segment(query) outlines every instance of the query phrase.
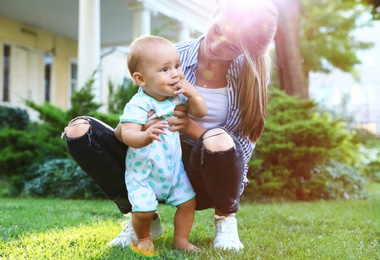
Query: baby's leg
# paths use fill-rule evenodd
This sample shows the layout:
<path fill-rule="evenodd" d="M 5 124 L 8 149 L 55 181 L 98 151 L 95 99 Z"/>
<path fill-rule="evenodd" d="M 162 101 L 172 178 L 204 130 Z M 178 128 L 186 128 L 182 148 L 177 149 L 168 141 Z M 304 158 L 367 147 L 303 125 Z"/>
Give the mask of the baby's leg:
<path fill-rule="evenodd" d="M 182 204 L 177 206 L 177 210 L 175 214 L 174 227 L 174 247 L 177 249 L 193 251 L 197 251 L 197 247 L 189 243 L 188 239 L 192 226 L 194 218 L 195 210 L 195 198 L 194 198 Z"/>
<path fill-rule="evenodd" d="M 133 212 L 132 218 L 132 222 L 133 228 L 136 234 L 138 239 L 137 248 L 149 251 L 153 251 L 154 247 L 150 233 L 150 227 L 152 219 L 155 213 L 154 211 L 150 212 Z"/>

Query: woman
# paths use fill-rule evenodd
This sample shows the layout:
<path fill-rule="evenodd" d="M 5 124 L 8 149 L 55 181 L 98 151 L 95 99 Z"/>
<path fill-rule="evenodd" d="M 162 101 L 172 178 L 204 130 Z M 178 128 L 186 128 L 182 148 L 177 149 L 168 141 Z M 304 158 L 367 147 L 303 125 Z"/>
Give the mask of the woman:
<path fill-rule="evenodd" d="M 270 67 L 268 51 L 276 30 L 278 14 L 273 4 L 268 0 L 255 1 L 227 0 L 221 3 L 207 33 L 195 40 L 176 44 L 180 57 L 186 80 L 195 85 L 206 101 L 209 110 L 206 117 L 199 119 L 188 116 L 184 107 L 178 107 L 174 115 L 178 118 L 169 120 L 170 131 L 181 131 L 182 137 L 183 163 L 196 194 L 197 210 L 214 208 L 215 230 L 214 248 L 240 250 L 244 248 L 239 238 L 235 214 L 239 207 L 239 199 L 247 182 L 248 163 L 255 145 L 264 128 L 267 104 L 266 89 Z M 128 214 L 131 210 L 124 182 L 125 164 L 124 160 L 127 147 L 117 140 L 121 140 L 122 123 L 114 130 L 96 119 L 87 117 L 80 117 L 71 121 L 65 131 L 65 137 L 70 152 L 79 165 L 94 179 L 109 198 L 114 201 L 123 214 Z M 128 245 L 136 242 L 136 235 L 129 220 L 118 237 L 111 241 L 110 245 Z M 151 224 L 151 235 L 153 239 L 162 233 L 162 227 L 157 214 Z"/>

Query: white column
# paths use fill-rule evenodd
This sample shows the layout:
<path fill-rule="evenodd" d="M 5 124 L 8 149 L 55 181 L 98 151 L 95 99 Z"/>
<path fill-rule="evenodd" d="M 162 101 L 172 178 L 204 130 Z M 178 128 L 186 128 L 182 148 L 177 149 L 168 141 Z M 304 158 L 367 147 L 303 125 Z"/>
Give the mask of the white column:
<path fill-rule="evenodd" d="M 191 38 L 190 33 L 190 29 L 186 26 L 184 22 L 178 22 L 177 33 L 177 40 L 179 41 L 183 41 L 190 40 Z"/>
<path fill-rule="evenodd" d="M 90 78 L 93 73 L 97 70 L 94 78 L 95 80 L 93 84 L 93 92 L 95 95 L 95 102 L 101 102 L 100 65 L 101 60 L 100 45 L 100 0 L 79 0 L 79 23 L 78 46 L 78 87 L 82 88 Z"/>
<path fill-rule="evenodd" d="M 145 6 L 144 1 L 134 1 L 129 4 L 129 9 L 133 11 L 133 39 L 142 35 L 149 34 L 151 34 L 151 14 L 149 9 Z"/>

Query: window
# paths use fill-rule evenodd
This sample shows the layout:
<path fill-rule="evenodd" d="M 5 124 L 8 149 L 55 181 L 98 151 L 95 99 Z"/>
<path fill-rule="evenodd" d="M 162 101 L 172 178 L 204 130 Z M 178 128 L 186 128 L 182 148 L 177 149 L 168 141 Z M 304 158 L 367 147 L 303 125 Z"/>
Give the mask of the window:
<path fill-rule="evenodd" d="M 71 62 L 70 65 L 70 82 L 71 96 L 76 92 L 77 88 L 77 76 L 78 70 L 77 63 L 73 62 Z"/>
<path fill-rule="evenodd" d="M 9 85 L 10 87 L 10 54 L 11 50 L 9 45 L 5 44 L 3 47 L 3 99 L 2 101 L 10 102 L 9 92 L 10 93 Z"/>
<path fill-rule="evenodd" d="M 51 79 L 52 67 L 52 61 L 53 59 L 51 55 L 49 54 L 45 54 L 44 61 L 44 97 L 45 101 L 50 101 Z"/>

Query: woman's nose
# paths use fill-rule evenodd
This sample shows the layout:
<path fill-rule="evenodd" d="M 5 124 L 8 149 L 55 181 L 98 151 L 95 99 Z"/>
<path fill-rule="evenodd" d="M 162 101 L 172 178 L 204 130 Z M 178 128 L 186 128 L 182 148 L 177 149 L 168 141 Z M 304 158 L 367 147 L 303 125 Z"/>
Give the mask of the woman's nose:
<path fill-rule="evenodd" d="M 215 38 L 211 43 L 211 48 L 212 50 L 216 50 L 220 48 L 222 48 L 220 47 L 226 43 L 226 42 L 224 38 L 222 37 L 224 36 L 219 36 Z"/>

